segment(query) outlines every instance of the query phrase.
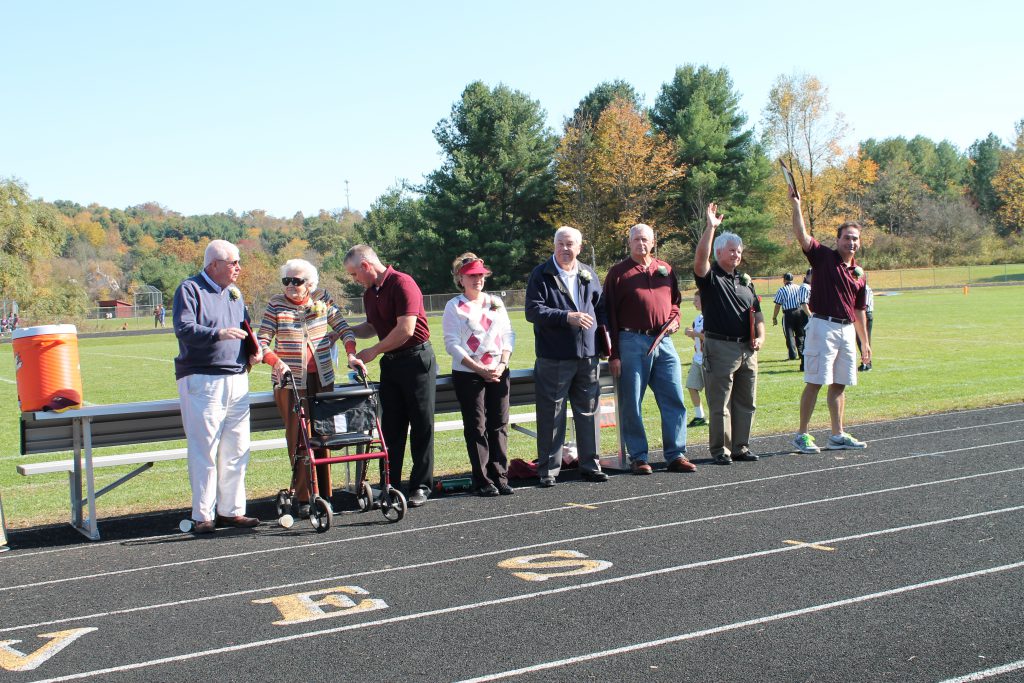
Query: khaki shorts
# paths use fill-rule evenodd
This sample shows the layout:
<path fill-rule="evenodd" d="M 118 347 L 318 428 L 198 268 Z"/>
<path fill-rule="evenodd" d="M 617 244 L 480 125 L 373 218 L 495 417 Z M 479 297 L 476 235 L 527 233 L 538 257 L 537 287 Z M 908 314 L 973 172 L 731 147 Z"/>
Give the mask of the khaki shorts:
<path fill-rule="evenodd" d="M 854 324 L 843 324 L 812 317 L 807 324 L 804 348 L 804 381 L 811 384 L 822 385 L 836 384 L 853 386 L 857 384 L 856 335 Z"/>
<path fill-rule="evenodd" d="M 705 384 L 702 365 L 699 363 L 691 363 L 685 384 L 686 388 L 698 391 L 703 391 L 705 387 Z"/>

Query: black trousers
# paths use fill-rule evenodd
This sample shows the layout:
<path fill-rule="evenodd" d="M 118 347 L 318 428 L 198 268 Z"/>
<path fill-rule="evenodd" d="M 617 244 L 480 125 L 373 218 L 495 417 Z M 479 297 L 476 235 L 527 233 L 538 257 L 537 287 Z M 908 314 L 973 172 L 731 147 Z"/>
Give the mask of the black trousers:
<path fill-rule="evenodd" d="M 437 367 L 435 355 L 431 346 L 427 344 L 421 350 L 396 358 L 382 357 L 380 363 L 380 393 L 382 434 L 389 454 L 389 474 L 392 486 L 400 487 L 406 444 L 408 439 L 412 461 L 408 489 L 410 493 L 421 487 L 429 490 L 433 484 L 434 436 L 434 415 Z"/>
<path fill-rule="evenodd" d="M 461 410 L 468 455 L 471 466 L 474 488 L 507 483 L 507 457 L 510 375 L 507 369 L 499 382 L 487 382 L 475 372 L 453 371 L 452 381 Z"/>
<path fill-rule="evenodd" d="M 873 325 L 873 312 L 866 312 L 866 333 L 869 344 L 871 341 Z M 856 340 L 858 351 L 860 351 L 861 347 L 861 343 L 859 335 Z"/>
<path fill-rule="evenodd" d="M 788 352 L 791 358 L 803 358 L 805 338 L 805 329 L 808 322 L 808 318 L 801 308 L 797 308 L 783 311 L 783 320 Z"/>

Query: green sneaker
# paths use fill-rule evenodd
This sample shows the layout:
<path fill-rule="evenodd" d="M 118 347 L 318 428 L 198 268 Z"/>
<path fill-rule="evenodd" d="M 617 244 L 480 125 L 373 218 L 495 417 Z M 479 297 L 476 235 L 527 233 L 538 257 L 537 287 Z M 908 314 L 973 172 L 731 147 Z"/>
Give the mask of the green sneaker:
<path fill-rule="evenodd" d="M 808 433 L 802 433 L 796 435 L 792 442 L 799 453 L 812 454 L 820 453 L 820 448 L 816 445 L 813 437 Z"/>
<path fill-rule="evenodd" d="M 831 435 L 825 447 L 830 450 L 859 449 L 865 449 L 867 445 L 865 442 L 859 441 L 846 432 L 844 432 L 839 435 Z"/>

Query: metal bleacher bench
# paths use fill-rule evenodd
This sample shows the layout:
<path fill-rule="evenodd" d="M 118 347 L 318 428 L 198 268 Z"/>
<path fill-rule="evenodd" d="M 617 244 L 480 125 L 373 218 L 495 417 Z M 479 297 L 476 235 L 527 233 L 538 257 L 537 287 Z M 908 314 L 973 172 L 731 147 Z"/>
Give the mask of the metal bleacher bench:
<path fill-rule="evenodd" d="M 20 414 L 21 455 L 25 455 L 71 451 L 72 459 L 17 465 L 17 472 L 26 476 L 66 472 L 69 479 L 71 525 L 91 540 L 99 540 L 96 499 L 152 467 L 157 462 L 186 459 L 187 449 L 181 448 L 99 456 L 93 456 L 93 449 L 100 447 L 148 444 L 185 439 L 178 399 L 92 406 L 62 412 L 30 412 Z M 283 424 L 270 392 L 250 393 L 250 432 L 257 433 L 283 429 Z M 516 370 L 511 373 L 510 406 L 535 405 L 533 370 Z M 437 379 L 435 414 L 458 413 L 459 407 L 450 376 L 442 376 Z M 95 469 L 131 465 L 139 466 L 98 491 L 95 486 Z M 536 413 L 511 413 L 510 427 L 531 436 L 536 435 L 521 425 L 536 420 Z M 251 451 L 285 448 L 285 439 L 253 440 Z M 601 397 L 614 394 L 613 382 L 602 364 Z M 462 429 L 461 420 L 435 422 L 435 432 Z M 615 408 L 603 408 L 607 413 Z"/>

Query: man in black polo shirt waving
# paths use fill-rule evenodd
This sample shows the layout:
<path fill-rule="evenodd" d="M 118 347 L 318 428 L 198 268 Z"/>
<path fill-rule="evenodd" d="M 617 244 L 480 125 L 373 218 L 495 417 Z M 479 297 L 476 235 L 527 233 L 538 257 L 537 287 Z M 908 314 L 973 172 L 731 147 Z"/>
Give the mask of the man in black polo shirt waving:
<path fill-rule="evenodd" d="M 717 464 L 730 465 L 734 460 L 755 461 L 759 458 L 749 450 L 749 439 L 756 405 L 757 352 L 764 343 L 765 325 L 759 302 L 748 277 L 736 270 L 742 258 L 743 247 L 741 237 L 730 232 L 724 232 L 714 239 L 715 229 L 723 222 L 715 203 L 708 205 L 706 228 L 697 246 L 694 269 L 696 283 L 701 295 L 704 318 L 704 369 L 709 418 L 709 451 Z M 714 242 L 714 261 L 709 260 Z"/>
<path fill-rule="evenodd" d="M 800 453 L 817 453 L 821 450 L 807 430 L 821 386 L 828 385 L 827 401 L 831 420 L 831 435 L 826 444 L 827 449 L 864 449 L 867 445 L 844 431 L 845 387 L 857 384 L 856 359 L 856 338 L 860 338 L 863 364 L 871 364 L 870 343 L 866 336 L 865 285 L 854 257 L 860 246 L 861 226 L 855 222 L 843 223 L 837 230 L 837 249 L 828 249 L 807 233 L 802 216 L 800 198 L 791 191 L 793 232 L 813 270 L 814 282 L 810 296 L 810 307 L 813 313 L 808 324 L 804 347 L 805 385 L 800 404 L 800 427 L 792 443 Z"/>

